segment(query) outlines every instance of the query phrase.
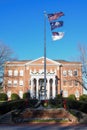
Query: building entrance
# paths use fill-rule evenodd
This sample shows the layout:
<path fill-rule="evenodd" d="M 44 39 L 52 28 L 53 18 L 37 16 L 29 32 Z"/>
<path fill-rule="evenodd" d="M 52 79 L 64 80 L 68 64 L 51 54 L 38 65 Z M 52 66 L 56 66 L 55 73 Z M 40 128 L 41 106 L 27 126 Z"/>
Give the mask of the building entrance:
<path fill-rule="evenodd" d="M 39 99 L 42 100 L 46 99 L 47 97 L 47 90 L 45 90 L 44 85 L 44 79 L 39 79 L 39 88 L 40 86 L 39 93 Z M 47 83 L 47 80 L 46 81 Z"/>
<path fill-rule="evenodd" d="M 44 90 L 44 76 L 42 75 L 43 76 L 39 75 L 41 76 L 35 75 L 37 76 L 32 76 L 31 81 L 31 97 L 33 98 L 40 99 L 41 101 L 41 96 L 45 97 L 46 99 L 55 98 L 56 94 L 58 93 L 57 86 L 58 85 L 56 81 L 57 79 L 56 80 L 55 75 L 47 75 L 46 82 L 46 90 Z"/>

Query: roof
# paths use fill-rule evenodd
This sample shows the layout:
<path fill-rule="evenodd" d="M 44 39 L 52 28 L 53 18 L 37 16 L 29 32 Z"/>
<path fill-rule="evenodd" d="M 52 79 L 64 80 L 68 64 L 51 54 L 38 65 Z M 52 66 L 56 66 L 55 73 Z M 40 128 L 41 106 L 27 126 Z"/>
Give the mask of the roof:
<path fill-rule="evenodd" d="M 80 64 L 82 63 L 77 61 L 76 63 L 76 61 L 72 61 L 60 60 L 54 60 L 57 62 L 64 64 Z"/>
<path fill-rule="evenodd" d="M 38 60 L 39 59 L 44 58 L 42 57 L 39 58 L 34 60 L 21 60 L 11 61 L 7 61 L 6 64 L 18 64 L 16 63 L 21 64 L 29 64 L 33 62 Z M 46 58 L 47 60 L 54 61 L 54 63 L 67 64 L 81 64 L 81 62 L 72 61 L 60 60 L 53 60 Z"/>

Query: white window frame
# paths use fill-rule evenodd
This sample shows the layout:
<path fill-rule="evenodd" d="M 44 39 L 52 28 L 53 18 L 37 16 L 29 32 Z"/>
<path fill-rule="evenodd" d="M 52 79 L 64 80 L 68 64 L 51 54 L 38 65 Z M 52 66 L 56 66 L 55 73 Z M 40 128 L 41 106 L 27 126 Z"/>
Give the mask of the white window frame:
<path fill-rule="evenodd" d="M 72 70 L 68 70 L 68 75 L 71 76 L 72 76 Z"/>
<path fill-rule="evenodd" d="M 75 95 L 77 99 L 80 95 L 79 91 L 77 90 L 76 89 L 75 94 Z"/>
<path fill-rule="evenodd" d="M 63 76 L 66 77 L 67 75 L 67 71 L 65 70 L 63 70 Z"/>
<path fill-rule="evenodd" d="M 8 76 L 12 76 L 12 70 L 8 70 Z"/>
<path fill-rule="evenodd" d="M 24 84 L 23 80 L 20 80 L 19 83 L 20 86 L 23 86 Z"/>
<path fill-rule="evenodd" d="M 19 92 L 19 97 L 22 98 L 23 98 L 23 91 L 21 89 Z"/>
<path fill-rule="evenodd" d="M 23 76 L 24 75 L 24 71 L 22 70 L 20 70 L 20 76 Z"/>
<path fill-rule="evenodd" d="M 65 90 L 63 92 L 63 97 L 68 97 L 68 92 L 69 91 Z"/>
<path fill-rule="evenodd" d="M 14 76 L 18 76 L 18 70 L 14 70 Z"/>
<path fill-rule="evenodd" d="M 7 93 L 8 98 L 11 98 L 11 91 L 8 90 Z"/>
<path fill-rule="evenodd" d="M 11 87 L 12 85 L 12 81 L 10 80 L 8 80 L 8 86 Z"/>
<path fill-rule="evenodd" d="M 16 87 L 18 83 L 18 81 L 16 80 L 13 81 L 13 86 Z"/>

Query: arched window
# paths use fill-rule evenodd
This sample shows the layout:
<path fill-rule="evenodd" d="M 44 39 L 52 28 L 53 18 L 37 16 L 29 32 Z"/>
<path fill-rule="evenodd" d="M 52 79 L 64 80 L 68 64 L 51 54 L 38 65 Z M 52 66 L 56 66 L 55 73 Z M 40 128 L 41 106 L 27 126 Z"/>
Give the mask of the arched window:
<path fill-rule="evenodd" d="M 68 91 L 66 90 L 63 91 L 63 96 L 66 97 L 68 97 Z"/>
<path fill-rule="evenodd" d="M 80 97 L 79 96 L 79 91 L 77 90 L 76 89 L 75 94 L 76 98 Z"/>
<path fill-rule="evenodd" d="M 7 91 L 7 94 L 8 98 L 11 98 L 11 91 Z"/>
<path fill-rule="evenodd" d="M 23 91 L 20 90 L 19 93 L 19 97 L 22 98 L 23 98 Z"/>

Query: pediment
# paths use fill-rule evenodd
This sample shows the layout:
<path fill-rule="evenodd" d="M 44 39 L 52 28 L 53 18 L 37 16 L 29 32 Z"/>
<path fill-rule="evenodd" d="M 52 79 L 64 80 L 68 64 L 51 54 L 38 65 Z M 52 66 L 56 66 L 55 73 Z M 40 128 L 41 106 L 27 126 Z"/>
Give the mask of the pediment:
<path fill-rule="evenodd" d="M 44 57 L 41 57 L 39 58 L 26 63 L 26 65 L 43 65 L 44 63 Z M 46 64 L 49 65 L 61 65 L 61 63 L 55 61 L 48 58 L 46 58 Z"/>

